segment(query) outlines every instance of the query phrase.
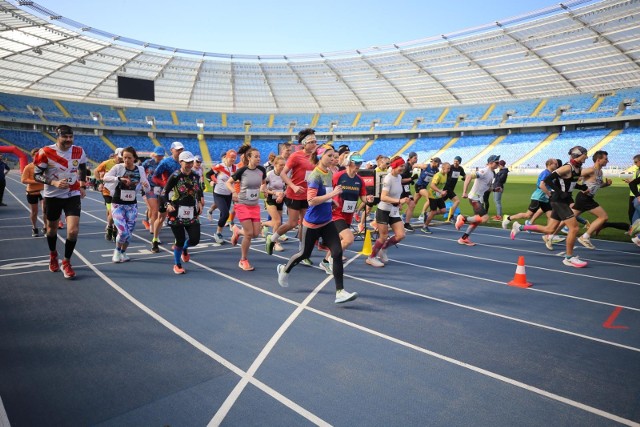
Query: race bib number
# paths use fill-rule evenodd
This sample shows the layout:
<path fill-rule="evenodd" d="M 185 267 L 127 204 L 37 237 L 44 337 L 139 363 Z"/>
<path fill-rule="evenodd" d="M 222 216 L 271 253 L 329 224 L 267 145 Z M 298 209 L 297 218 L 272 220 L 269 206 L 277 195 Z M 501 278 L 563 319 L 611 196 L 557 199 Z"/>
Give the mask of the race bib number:
<path fill-rule="evenodd" d="M 163 189 L 159 186 L 155 186 L 154 188 L 153 186 L 153 193 L 156 195 L 160 195 L 162 190 Z"/>
<path fill-rule="evenodd" d="M 403 187 L 404 192 L 410 193 L 410 185 L 408 184 L 404 184 Z"/>
<path fill-rule="evenodd" d="M 259 196 L 259 192 L 256 190 L 247 190 L 246 193 L 246 197 L 248 201 L 253 201 L 257 200 Z"/>
<path fill-rule="evenodd" d="M 183 219 L 193 219 L 194 215 L 194 211 L 195 207 L 191 206 L 179 206 L 178 213 L 178 218 Z"/>
<path fill-rule="evenodd" d="M 63 175 L 62 173 L 60 178 L 61 180 L 65 180 L 70 184 L 68 185 L 73 185 L 76 181 L 77 180 L 77 176 L 76 174 L 68 173 L 64 173 Z"/>
<path fill-rule="evenodd" d="M 136 192 L 133 190 L 121 190 L 120 193 L 120 198 L 122 201 L 126 201 L 130 202 L 135 201 L 136 197 Z"/>
<path fill-rule="evenodd" d="M 333 191 L 333 187 L 326 187 L 326 193 L 327 195 Z M 332 203 L 332 198 L 330 198 L 330 199 L 324 202 L 325 203 Z"/>
<path fill-rule="evenodd" d="M 392 206 L 390 212 L 390 217 L 400 217 L 400 211 L 399 206 Z"/>
<path fill-rule="evenodd" d="M 458 171 L 453 171 L 451 177 L 455 179 L 456 179 L 460 177 L 460 172 Z"/>
<path fill-rule="evenodd" d="M 344 201 L 342 212 L 345 213 L 354 213 L 356 207 L 357 201 Z"/>

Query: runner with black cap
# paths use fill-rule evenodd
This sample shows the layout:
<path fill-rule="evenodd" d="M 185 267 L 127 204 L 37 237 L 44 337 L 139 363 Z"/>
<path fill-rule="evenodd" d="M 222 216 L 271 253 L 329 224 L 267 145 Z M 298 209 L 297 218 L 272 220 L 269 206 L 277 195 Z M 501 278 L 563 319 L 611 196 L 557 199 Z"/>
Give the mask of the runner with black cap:
<path fill-rule="evenodd" d="M 582 176 L 586 176 L 588 172 L 582 171 L 582 166 L 587 158 L 587 149 L 581 146 L 575 146 L 569 150 L 570 161 L 557 169 L 544 179 L 544 183 L 547 188 L 553 190 L 550 199 L 552 214 L 546 226 L 532 225 L 520 225 L 517 221 L 512 225 L 511 240 L 522 230 L 543 233 L 553 233 L 563 220 L 569 230 L 566 240 L 566 252 L 563 261 L 564 265 L 580 268 L 587 266 L 587 262 L 580 260 L 578 256 L 573 255 L 574 246 L 579 230 L 579 224 L 573 211 L 570 206 L 573 202 L 572 195 L 573 189 L 588 190 L 587 185 L 577 185 L 578 179 Z"/>
<path fill-rule="evenodd" d="M 488 157 L 486 166 L 475 173 L 470 173 L 466 175 L 463 187 L 463 198 L 468 198 L 474 212 L 473 216 L 468 216 L 458 215 L 455 223 L 455 227 L 458 231 L 465 223 L 469 225 L 464 234 L 457 241 L 460 245 L 474 246 L 476 245 L 468 238 L 479 224 L 487 222 L 489 218 L 488 214 L 483 205 L 483 197 L 485 192 L 489 191 L 495 176 L 494 170 L 500 159 L 500 155 L 492 155 Z M 476 180 L 475 181 L 469 194 L 467 194 L 467 189 L 472 180 Z"/>
<path fill-rule="evenodd" d="M 417 162 L 417 153 L 413 152 L 410 152 L 407 159 L 401 174 L 401 181 L 403 188 L 403 192 L 401 197 L 407 199 L 407 208 L 405 212 L 404 227 L 407 232 L 413 232 L 414 228 L 410 223 L 412 219 L 414 210 L 416 205 L 413 195 L 411 193 L 411 186 L 415 180 L 413 170 L 414 166 Z"/>
<path fill-rule="evenodd" d="M 462 159 L 460 156 L 455 156 L 453 162 L 447 175 L 447 181 L 444 187 L 446 193 L 443 197 L 443 201 L 452 200 L 452 205 L 449 209 L 447 219 L 452 223 L 456 222 L 453 214 L 459 206 L 460 201 L 455 192 L 455 188 L 459 178 L 466 178 L 466 173 L 461 165 Z"/>

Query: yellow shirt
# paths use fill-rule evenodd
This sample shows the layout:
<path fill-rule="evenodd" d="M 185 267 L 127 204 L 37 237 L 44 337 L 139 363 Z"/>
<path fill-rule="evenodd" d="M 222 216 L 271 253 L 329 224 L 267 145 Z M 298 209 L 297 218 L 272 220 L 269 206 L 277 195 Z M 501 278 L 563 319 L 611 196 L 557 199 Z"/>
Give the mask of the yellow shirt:
<path fill-rule="evenodd" d="M 437 172 L 433 177 L 431 181 L 440 191 L 442 191 L 447 181 L 447 177 L 441 172 Z M 436 195 L 435 191 L 431 187 L 431 183 L 427 188 L 428 194 L 429 199 L 437 199 L 441 197 L 441 196 Z"/>

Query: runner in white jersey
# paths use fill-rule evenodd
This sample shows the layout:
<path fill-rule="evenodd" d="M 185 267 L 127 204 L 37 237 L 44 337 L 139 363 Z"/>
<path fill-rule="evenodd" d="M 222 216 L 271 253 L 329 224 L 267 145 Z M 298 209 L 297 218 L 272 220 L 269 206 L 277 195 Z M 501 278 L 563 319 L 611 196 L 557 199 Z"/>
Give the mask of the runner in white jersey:
<path fill-rule="evenodd" d="M 40 149 L 34 159 L 35 169 L 34 176 L 36 180 L 44 183 L 44 203 L 47 220 L 47 230 L 46 235 L 50 253 L 49 269 L 53 272 L 59 271 L 58 254 L 56 249 L 58 222 L 63 211 L 67 219 L 67 233 L 62 270 L 65 278 L 72 279 L 76 276 L 71 266 L 70 262 L 77 240 L 81 207 L 81 198 L 85 198 L 87 169 L 85 152 L 81 147 L 73 145 L 73 131 L 67 124 L 56 127 L 57 140 L 55 144 Z"/>
<path fill-rule="evenodd" d="M 468 198 L 474 212 L 474 216 L 468 216 L 458 215 L 455 224 L 456 229 L 459 230 L 466 222 L 469 226 L 461 238 L 458 239 L 458 243 L 463 245 L 472 246 L 476 245 L 469 238 L 469 236 L 479 224 L 488 222 L 489 217 L 483 205 L 483 196 L 485 192 L 490 190 L 495 175 L 494 171 L 500 159 L 500 155 L 491 155 L 487 160 L 487 166 L 474 173 L 468 173 L 465 179 L 463 189 L 463 198 Z M 470 183 L 474 178 L 475 181 L 469 194 L 467 194 L 467 189 Z"/>
<path fill-rule="evenodd" d="M 374 267 L 383 267 L 388 261 L 386 250 L 390 245 L 394 245 L 404 239 L 405 235 L 404 225 L 400 213 L 400 209 L 403 204 L 407 202 L 408 197 L 402 197 L 403 193 L 402 179 L 401 174 L 404 168 L 405 161 L 401 157 L 397 156 L 390 161 L 390 173 L 385 176 L 376 213 L 376 221 L 378 226 L 379 236 L 374 245 L 371 254 L 364 262 Z M 395 234 L 388 238 L 389 230 L 390 226 Z"/>

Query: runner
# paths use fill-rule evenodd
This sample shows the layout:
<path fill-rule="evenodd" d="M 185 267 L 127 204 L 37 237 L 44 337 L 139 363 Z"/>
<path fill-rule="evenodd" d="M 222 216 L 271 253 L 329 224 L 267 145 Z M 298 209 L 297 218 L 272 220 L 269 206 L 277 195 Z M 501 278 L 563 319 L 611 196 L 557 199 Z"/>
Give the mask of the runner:
<path fill-rule="evenodd" d="M 302 149 L 290 155 L 286 163 L 285 167 L 280 175 L 286 185 L 285 197 L 284 202 L 287 207 L 288 217 L 288 221 L 280 226 L 275 233 L 266 237 L 265 247 L 267 254 L 272 255 L 275 244 L 282 235 L 298 226 L 299 222 L 305 215 L 308 207 L 307 194 L 307 181 L 317 162 L 316 154 L 317 140 L 314 129 L 307 128 L 299 132 L 297 138 L 298 142 L 302 147 Z M 312 265 L 311 259 L 306 258 L 302 262 L 306 265 Z M 298 235 L 302 244 L 302 228 L 301 226 Z"/>
<path fill-rule="evenodd" d="M 485 192 L 489 191 L 495 176 L 494 170 L 500 159 L 500 155 L 490 155 L 487 160 L 487 165 L 483 168 L 474 173 L 467 174 L 463 186 L 463 198 L 468 198 L 474 212 L 473 216 L 468 216 L 458 215 L 456 219 L 455 227 L 458 231 L 466 223 L 469 225 L 463 236 L 456 241 L 461 245 L 476 246 L 469 238 L 470 234 L 474 231 L 479 224 L 486 223 L 489 218 L 488 214 L 483 205 L 483 199 Z M 473 179 L 476 179 L 469 194 L 467 194 L 467 189 L 470 183 Z"/>
<path fill-rule="evenodd" d="M 150 186 L 149 190 L 145 192 L 145 202 L 147 206 L 147 219 L 143 220 L 143 224 L 150 233 L 153 234 L 153 226 L 157 220 L 159 215 L 158 196 L 163 188 L 157 185 L 152 179 L 148 181 Z M 146 177 L 152 177 L 156 169 L 165 156 L 165 150 L 161 147 L 156 147 L 151 155 L 151 157 L 143 162 L 141 166 L 144 168 Z"/>
<path fill-rule="evenodd" d="M 403 190 L 400 173 L 403 171 L 405 160 L 398 156 L 391 159 L 390 172 L 384 179 L 380 199 L 376 213 L 376 222 L 378 225 L 378 238 L 373 247 L 371 255 L 364 262 L 374 267 L 383 267 L 388 261 L 388 257 L 386 253 L 387 248 L 400 242 L 405 236 L 405 232 L 400 212 L 400 206 L 407 202 L 408 197 L 402 197 Z M 393 230 L 394 236 L 388 237 L 389 233 L 389 226 Z"/>
<path fill-rule="evenodd" d="M 446 194 L 443 201 L 452 200 L 452 205 L 449 209 L 447 219 L 450 223 L 455 223 L 454 213 L 460 204 L 460 200 L 455 192 L 455 188 L 459 178 L 466 178 L 466 173 L 463 167 L 460 166 L 462 159 L 460 156 L 455 156 L 452 164 L 451 164 L 449 172 L 447 176 L 447 182 L 444 188 Z"/>
<path fill-rule="evenodd" d="M 432 178 L 427 189 L 428 196 L 428 200 L 430 211 L 421 230 L 424 234 L 432 234 L 431 230 L 429 229 L 429 225 L 433 218 L 437 214 L 445 214 L 447 211 L 445 205 L 445 199 L 447 192 L 444 188 L 447 182 L 447 177 L 451 166 L 448 162 L 442 163 L 442 169 L 437 173 Z"/>
<path fill-rule="evenodd" d="M 308 259 L 317 240 L 321 238 L 326 246 L 330 249 L 333 260 L 333 271 L 336 290 L 335 303 L 342 303 L 355 300 L 358 296 L 357 292 L 350 293 L 345 290 L 343 284 L 343 272 L 342 249 L 338 232 L 332 220 L 332 198 L 339 195 L 343 192 L 340 186 L 332 187 L 332 175 L 329 169 L 331 165 L 334 149 L 329 145 L 324 145 L 318 150 L 319 160 L 318 164 L 308 178 L 307 199 L 309 207 L 305 214 L 302 224 L 302 245 L 300 250 L 297 254 L 293 255 L 286 265 L 281 264 L 277 265 L 278 283 L 283 287 L 288 287 L 288 276 L 292 269 L 304 259 Z"/>
<path fill-rule="evenodd" d="M 237 216 L 242 226 L 242 231 L 244 238 L 241 245 L 241 258 L 238 265 L 242 270 L 249 271 L 255 270 L 248 260 L 248 254 L 250 247 L 252 238 L 259 236 L 261 219 L 260 216 L 259 195 L 261 186 L 265 185 L 266 171 L 264 167 L 260 165 L 260 154 L 258 150 L 254 148 L 250 148 L 246 153 L 246 158 L 247 164 L 236 171 L 229 179 L 226 183 L 227 189 L 231 190 Z M 234 226 L 231 241 L 232 245 L 236 246 L 241 231 L 238 226 Z"/>
<path fill-rule="evenodd" d="M 213 167 L 211 170 L 206 173 L 206 177 L 210 182 L 213 189 L 213 196 L 214 202 L 208 213 L 208 219 L 213 220 L 212 212 L 215 208 L 219 209 L 220 213 L 217 225 L 217 229 L 214 235 L 214 240 L 216 244 L 222 244 L 224 241 L 222 231 L 226 225 L 232 202 L 232 192 L 227 188 L 226 183 L 229 179 L 237 170 L 235 163 L 237 156 L 236 151 L 231 149 L 227 151 L 221 162 Z"/>
<path fill-rule="evenodd" d="M 281 224 L 283 205 L 284 207 L 284 181 L 280 175 L 285 167 L 285 160 L 280 156 L 276 156 L 273 161 L 274 169 L 267 172 L 265 184 L 261 187 L 261 191 L 264 195 L 265 205 L 270 219 L 262 223 L 263 236 L 267 235 L 269 226 L 274 233 Z M 274 250 L 279 252 L 285 250 L 280 243 L 276 242 L 274 246 Z"/>
<path fill-rule="evenodd" d="M 358 200 L 360 200 L 364 203 L 373 200 L 373 196 L 367 194 L 364 182 L 357 173 L 364 160 L 358 152 L 349 152 L 344 158 L 342 164 L 345 169 L 333 175 L 332 182 L 334 188 L 339 186 L 343 192 L 333 198 L 332 220 L 339 234 L 343 253 L 354 241 L 354 235 L 351 227 Z M 327 274 L 333 274 L 333 262 L 330 251 L 327 251 L 326 256 L 320 264 Z"/>
<path fill-rule="evenodd" d="M 94 174 L 99 183 L 99 188 L 103 197 L 106 209 L 106 215 L 107 225 L 105 229 L 105 239 L 108 241 L 116 241 L 117 231 L 113 225 L 113 220 L 111 214 L 111 207 L 112 197 L 108 189 L 104 185 L 104 177 L 107 172 L 117 164 L 121 162 L 121 155 L 122 148 L 116 148 L 113 155 L 108 159 L 99 164 L 94 170 Z M 58 228 L 62 228 L 60 224 Z"/>
<path fill-rule="evenodd" d="M 204 208 L 204 191 L 199 180 L 199 176 L 192 171 L 195 158 L 190 151 L 182 151 L 179 155 L 180 169 L 176 170 L 168 177 L 167 182 L 160 195 L 160 204 L 166 209 L 167 222 L 171 229 L 175 238 L 173 249 L 174 257 L 174 265 L 173 270 L 175 274 L 186 274 L 182 264 L 190 261 L 189 247 L 196 246 L 200 240 L 200 227 L 199 216 Z"/>
<path fill-rule="evenodd" d="M 181 165 L 179 161 L 179 155 L 183 152 L 184 148 L 183 144 L 178 141 L 173 141 L 170 148 L 172 155 L 163 159 L 155 169 L 152 180 L 155 185 L 165 188 L 169 178 L 172 174 L 181 168 Z M 153 226 L 153 235 L 151 251 L 158 254 L 160 241 L 159 236 L 164 222 L 167 216 L 167 212 L 165 207 L 165 203 L 159 203 L 158 213 L 158 217 Z"/>
<path fill-rule="evenodd" d="M 66 212 L 67 232 L 62 270 L 65 279 L 73 279 L 76 275 L 70 264 L 70 260 L 77 242 L 81 207 L 81 199 L 85 197 L 86 191 L 86 179 L 87 173 L 85 152 L 81 147 L 73 145 L 73 129 L 66 125 L 59 125 L 55 130 L 57 137 L 56 143 L 39 150 L 34 160 L 35 168 L 34 176 L 36 180 L 45 184 L 44 189 L 45 209 L 47 220 L 47 242 L 50 252 L 49 270 L 53 272 L 59 271 L 58 254 L 56 249 L 58 222 L 62 211 Z"/>
<path fill-rule="evenodd" d="M 403 190 L 402 198 L 407 198 L 407 207 L 405 213 L 404 227 L 407 232 L 413 232 L 414 228 L 410 223 L 413 217 L 413 213 L 416 205 L 413 195 L 411 193 L 411 186 L 414 182 L 414 177 L 413 170 L 414 166 L 417 162 L 417 153 L 413 152 L 410 152 L 407 159 L 401 174 Z"/>
<path fill-rule="evenodd" d="M 126 252 L 132 234 L 134 230 L 138 214 L 137 200 L 136 196 L 142 188 L 148 194 L 152 193 L 144 168 L 135 164 L 138 159 L 137 153 L 133 147 L 127 147 L 122 150 L 123 163 L 116 165 L 105 174 L 104 180 L 112 196 L 112 216 L 117 232 L 116 245 L 112 259 L 114 263 L 131 261 Z"/>
<path fill-rule="evenodd" d="M 418 167 L 422 170 L 415 185 L 415 203 L 418 204 L 420 198 L 424 197 L 425 203 L 423 204 L 419 218 L 420 221 L 424 221 L 426 211 L 429 207 L 428 196 L 429 198 L 427 189 L 434 175 L 438 173 L 440 164 L 442 163 L 440 157 L 433 157 L 428 165 L 417 165 L 414 167 Z"/>
<path fill-rule="evenodd" d="M 570 206 L 573 201 L 571 195 L 574 188 L 587 189 L 587 186 L 577 186 L 576 183 L 583 173 L 582 166 L 587 157 L 587 149 L 578 145 L 569 149 L 570 161 L 553 172 L 545 178 L 544 183 L 547 188 L 553 190 L 550 199 L 552 214 L 548 224 L 544 227 L 537 225 L 529 225 L 521 226 L 517 221 L 513 223 L 511 234 L 512 240 L 521 230 L 543 233 L 553 233 L 561 221 L 565 222 L 569 230 L 566 240 L 566 250 L 563 264 L 579 268 L 586 267 L 588 263 L 573 255 L 574 244 L 580 227 Z"/>
<path fill-rule="evenodd" d="M 39 205 L 42 205 L 43 224 L 45 225 L 42 230 L 43 235 L 46 233 L 46 217 L 44 209 L 44 202 L 41 193 L 45 186 L 40 182 L 35 180 L 35 164 L 32 162 L 27 165 L 24 169 L 21 176 L 21 182 L 27 185 L 26 190 L 26 197 L 30 207 L 30 220 L 32 224 L 32 237 L 40 237 L 37 220 Z M 34 148 L 31 152 L 32 157 L 35 157 L 39 150 L 38 148 Z"/>

